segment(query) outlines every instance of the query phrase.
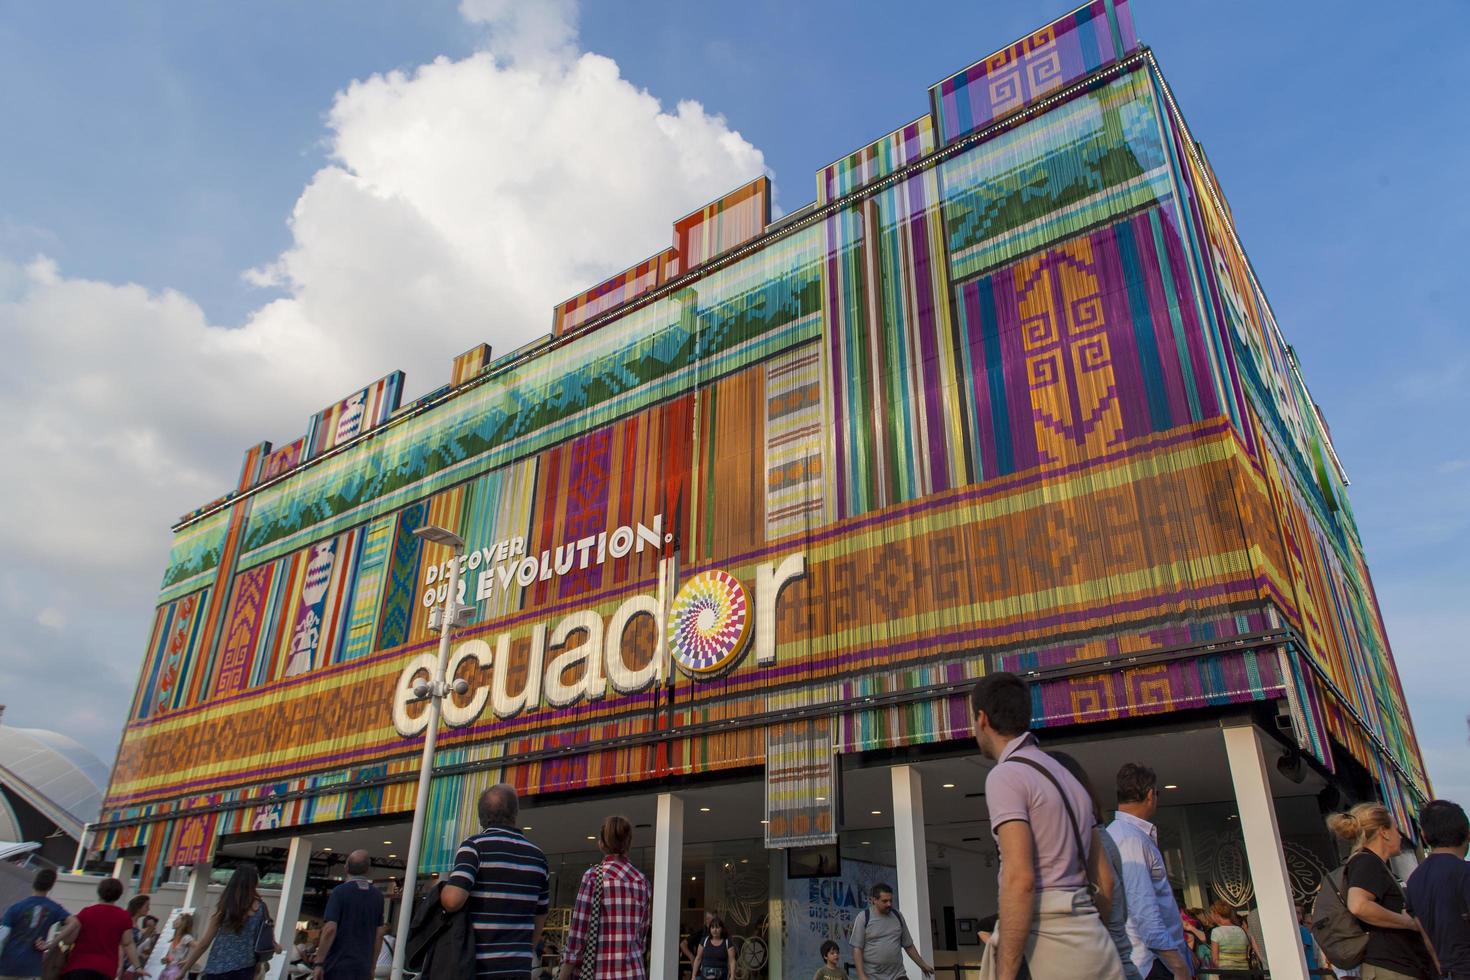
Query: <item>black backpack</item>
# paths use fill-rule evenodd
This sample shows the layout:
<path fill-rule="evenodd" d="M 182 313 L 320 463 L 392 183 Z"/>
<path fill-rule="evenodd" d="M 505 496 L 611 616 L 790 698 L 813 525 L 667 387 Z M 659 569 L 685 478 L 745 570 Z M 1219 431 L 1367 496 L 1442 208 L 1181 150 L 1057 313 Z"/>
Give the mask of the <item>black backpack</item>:
<path fill-rule="evenodd" d="M 1345 877 L 1347 863 L 1325 874 L 1311 910 L 1310 933 L 1331 964 L 1342 969 L 1356 967 L 1363 962 L 1369 937 L 1359 920 L 1348 910 L 1346 899 L 1347 888 Z"/>

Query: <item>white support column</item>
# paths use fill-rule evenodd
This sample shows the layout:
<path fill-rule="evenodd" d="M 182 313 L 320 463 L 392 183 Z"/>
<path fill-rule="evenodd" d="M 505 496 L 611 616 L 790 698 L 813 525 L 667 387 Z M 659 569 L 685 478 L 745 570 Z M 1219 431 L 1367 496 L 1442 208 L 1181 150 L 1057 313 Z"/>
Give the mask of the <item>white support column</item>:
<path fill-rule="evenodd" d="M 915 766 L 903 765 L 891 768 L 894 836 L 897 870 L 897 894 L 895 904 L 903 914 L 916 947 L 926 961 L 932 966 L 934 957 L 928 884 L 927 850 L 921 774 Z M 907 974 L 912 980 L 924 980 L 916 964 L 904 956 L 904 963 Z"/>
<path fill-rule="evenodd" d="M 277 942 L 286 952 L 276 955 L 272 960 L 266 975 L 285 980 L 290 958 L 289 952 L 292 948 L 311 856 L 312 838 L 305 836 L 292 837 L 289 845 L 284 874 L 277 906 L 276 922 Z"/>
<path fill-rule="evenodd" d="M 195 914 L 196 930 L 201 929 L 203 906 L 207 903 L 208 891 L 212 869 L 212 863 L 207 861 L 192 866 L 187 878 L 185 892 L 181 908 L 186 909 Z"/>
<path fill-rule="evenodd" d="M 786 875 L 786 850 L 768 850 L 770 860 L 767 947 L 768 957 L 767 976 L 773 978 L 785 977 L 782 971 L 784 922 L 786 912 L 784 902 Z"/>
<path fill-rule="evenodd" d="M 655 856 L 653 872 L 652 935 L 650 954 L 650 978 L 676 978 L 679 972 L 679 926 L 684 826 L 683 799 L 671 793 L 660 793 L 657 798 L 657 812 L 655 828 Z"/>
<path fill-rule="evenodd" d="M 91 823 L 84 823 L 83 831 L 79 836 L 72 869 L 72 873 L 82 873 L 84 868 Z"/>
<path fill-rule="evenodd" d="M 112 877 L 116 878 L 123 884 L 125 893 L 131 889 L 131 880 L 138 871 L 140 859 L 136 857 L 118 857 L 114 863 Z"/>
<path fill-rule="evenodd" d="M 1222 722 L 1224 742 L 1239 814 L 1251 879 L 1257 900 L 1266 957 L 1270 964 L 1272 980 L 1308 980 L 1309 974 L 1297 924 L 1297 917 L 1280 837 L 1264 754 L 1256 728 L 1248 719 Z"/>

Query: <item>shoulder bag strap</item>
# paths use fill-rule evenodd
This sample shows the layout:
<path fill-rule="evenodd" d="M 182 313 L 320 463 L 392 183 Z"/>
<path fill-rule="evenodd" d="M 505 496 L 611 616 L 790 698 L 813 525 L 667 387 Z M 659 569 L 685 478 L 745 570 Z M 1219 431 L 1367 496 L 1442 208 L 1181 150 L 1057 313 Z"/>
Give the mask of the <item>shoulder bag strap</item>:
<path fill-rule="evenodd" d="M 1461 861 L 1460 866 L 1461 877 L 1458 890 L 1461 897 L 1462 909 L 1461 918 L 1465 923 L 1470 923 L 1470 904 L 1465 897 L 1466 892 L 1464 886 L 1466 873 L 1470 873 L 1470 862 Z"/>
<path fill-rule="evenodd" d="M 595 980 L 600 942 L 601 922 L 603 909 L 605 865 L 599 865 L 596 878 L 588 924 L 581 950 L 578 976 L 580 980 Z"/>
<path fill-rule="evenodd" d="M 1045 767 L 1034 760 L 1014 755 L 1009 761 L 1014 761 L 1026 765 L 1040 773 L 1053 785 L 1060 797 L 1068 816 L 1068 823 L 1073 835 L 1079 863 L 1085 876 L 1087 869 L 1086 851 L 1081 837 L 1078 820 L 1067 795 L 1054 775 Z"/>

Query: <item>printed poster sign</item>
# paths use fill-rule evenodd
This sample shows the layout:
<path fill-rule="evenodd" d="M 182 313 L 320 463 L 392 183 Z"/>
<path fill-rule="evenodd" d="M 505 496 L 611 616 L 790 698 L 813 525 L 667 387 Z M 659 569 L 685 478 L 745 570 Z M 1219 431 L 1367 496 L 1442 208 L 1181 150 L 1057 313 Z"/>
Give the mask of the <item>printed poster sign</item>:
<path fill-rule="evenodd" d="M 823 963 L 820 953 L 821 944 L 829 939 L 837 941 L 844 949 L 843 963 L 851 960 L 847 943 L 855 917 L 867 907 L 869 888 L 882 881 L 896 888 L 896 871 L 894 867 L 843 858 L 839 877 L 788 880 L 785 885 L 784 900 L 782 961 L 785 974 L 792 977 L 810 977 Z M 902 910 L 902 897 L 895 894 L 895 904 Z"/>

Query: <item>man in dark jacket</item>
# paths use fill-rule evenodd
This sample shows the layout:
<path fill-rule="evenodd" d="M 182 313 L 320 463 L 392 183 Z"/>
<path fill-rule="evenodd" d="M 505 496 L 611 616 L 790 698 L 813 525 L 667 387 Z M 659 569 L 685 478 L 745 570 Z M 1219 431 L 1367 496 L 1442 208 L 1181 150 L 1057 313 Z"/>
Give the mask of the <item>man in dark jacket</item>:
<path fill-rule="evenodd" d="M 446 910 L 441 903 L 441 893 L 444 886 L 442 882 L 435 884 L 419 903 L 412 921 L 405 960 L 405 970 L 438 980 L 476 980 L 475 944 L 469 918 L 463 909 L 453 912 Z"/>

